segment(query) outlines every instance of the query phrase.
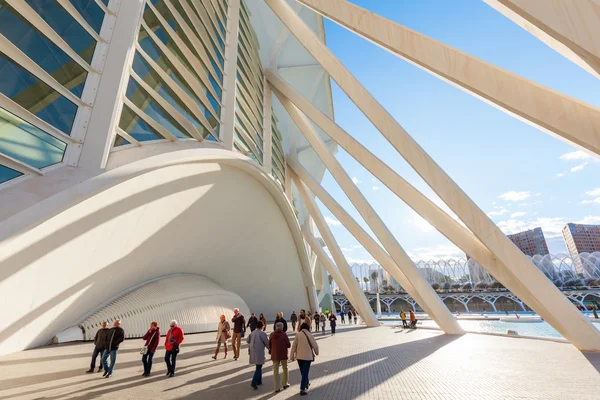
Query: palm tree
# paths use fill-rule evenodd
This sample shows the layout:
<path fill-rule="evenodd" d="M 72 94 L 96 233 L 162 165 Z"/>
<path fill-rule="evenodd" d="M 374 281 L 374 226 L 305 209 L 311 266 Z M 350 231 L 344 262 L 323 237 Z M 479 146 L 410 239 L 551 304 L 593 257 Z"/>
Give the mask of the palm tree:
<path fill-rule="evenodd" d="M 376 291 L 377 292 L 379 292 L 378 280 L 379 274 L 377 271 L 373 271 L 371 274 L 371 277 L 374 283 L 375 283 Z"/>
<path fill-rule="evenodd" d="M 363 277 L 363 280 L 365 284 L 365 291 L 368 287 L 367 285 L 369 281 L 369 278 L 365 277 Z"/>
<path fill-rule="evenodd" d="M 388 281 L 385 279 L 383 279 L 382 282 L 382 284 L 384 287 L 388 285 Z"/>

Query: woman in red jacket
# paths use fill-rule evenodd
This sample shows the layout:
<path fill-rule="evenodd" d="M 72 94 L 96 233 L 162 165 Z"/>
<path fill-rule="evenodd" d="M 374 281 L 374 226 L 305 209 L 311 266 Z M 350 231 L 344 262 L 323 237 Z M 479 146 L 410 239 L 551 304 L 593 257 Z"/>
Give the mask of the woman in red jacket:
<path fill-rule="evenodd" d="M 142 361 L 144 367 L 144 371 L 143 376 L 149 377 L 152 365 L 152 360 L 158 346 L 160 338 L 160 331 L 157 322 L 152 322 L 149 329 L 142 339 L 146 341 L 142 353 L 143 354 Z"/>
<path fill-rule="evenodd" d="M 176 359 L 177 355 L 179 352 L 179 348 L 184 339 L 184 334 L 182 329 L 177 325 L 177 321 L 173 320 L 170 324 L 170 328 L 166 335 L 165 344 L 166 351 L 165 356 L 165 362 L 167 366 L 167 376 L 173 377 L 175 373 Z"/>

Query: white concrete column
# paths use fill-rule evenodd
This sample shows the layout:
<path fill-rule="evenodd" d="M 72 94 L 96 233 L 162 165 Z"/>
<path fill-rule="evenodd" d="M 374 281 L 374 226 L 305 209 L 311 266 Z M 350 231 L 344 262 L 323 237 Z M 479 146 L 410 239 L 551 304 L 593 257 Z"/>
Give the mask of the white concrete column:
<path fill-rule="evenodd" d="M 321 254 L 326 254 L 320 246 L 315 247 L 308 238 L 307 240 L 321 261 L 332 275 L 338 284 L 345 286 L 344 293 L 348 292 L 347 296 L 352 302 L 354 306 L 360 310 L 363 317 L 368 326 L 378 326 L 378 322 L 374 315 L 364 294 L 355 279 L 342 251 L 313 198 L 308 194 L 306 189 L 300 180 L 292 173 L 293 178 L 299 193 L 309 212 L 314 221 L 338 268 L 339 274 L 334 270 L 327 267 L 327 261 L 332 262 L 328 257 L 324 258 Z M 305 237 L 311 236 L 305 222 L 303 229 Z"/>
<path fill-rule="evenodd" d="M 310 123 L 298 109 L 286 98 L 274 91 L 281 103 L 329 171 L 378 239 L 394 261 L 398 265 L 419 294 L 422 300 L 421 305 L 436 322 L 442 330 L 449 334 L 463 334 L 464 332 L 442 301 L 429 284 L 422 276 L 410 258 L 354 183 L 341 165 L 330 152 L 326 145 Z"/>
<path fill-rule="evenodd" d="M 227 19 L 224 61 L 222 101 L 221 117 L 219 135 L 225 149 L 233 151 L 236 92 L 236 81 L 239 34 L 240 0 L 230 0 L 227 13 Z"/>
<path fill-rule="evenodd" d="M 511 275 L 530 291 L 531 296 L 524 298 L 539 314 L 565 337 L 581 350 L 600 351 L 600 333 L 545 276 L 502 232 L 489 218 L 451 179 L 327 48 L 311 30 L 293 11 L 285 1 L 281 0 L 264 0 L 299 41 L 373 124 L 438 195 L 505 267 L 507 277 Z M 526 103 L 520 102 L 521 106 L 536 112 L 551 110 L 540 115 L 545 122 L 551 120 L 568 129 L 558 129 L 555 133 L 566 137 L 583 147 L 600 154 L 600 111 L 580 102 L 574 103 L 571 111 L 565 109 L 566 95 L 549 102 L 553 92 L 543 91 L 532 93 Z M 514 87 L 519 90 L 502 90 L 503 93 L 517 93 L 522 97 L 521 89 L 525 87 L 522 81 L 508 80 L 502 87 Z M 343 13 L 350 3 L 344 2 L 337 12 Z M 482 72 L 486 82 L 497 82 L 487 75 Z M 453 54 L 451 49 L 440 53 L 445 55 Z M 385 27 L 386 21 L 380 21 L 380 26 Z M 529 89 L 540 89 L 539 85 Z M 450 63 L 455 66 L 460 64 Z"/>
<path fill-rule="evenodd" d="M 376 305 L 377 313 L 377 317 L 380 318 L 382 317 L 381 306 L 381 301 L 379 292 L 377 292 L 376 295 L 376 300 L 377 304 Z"/>
<path fill-rule="evenodd" d="M 600 155 L 600 109 L 528 80 L 414 31 L 344 0 L 298 0 L 303 4 L 346 28 L 409 62 L 514 116 L 552 135 L 557 136 L 587 151 Z M 518 4 L 529 4 L 528 8 L 544 10 L 543 15 L 555 17 L 560 25 L 582 23 L 576 31 L 583 36 L 596 37 L 585 41 L 591 47 L 593 41 L 598 39 L 600 33 L 598 7 L 587 0 L 517 0 Z M 298 29 L 303 22 L 283 0 L 265 0 L 305 47 L 314 40 L 307 33 L 314 37 L 321 47 L 326 48 L 310 30 Z M 314 51 L 319 52 L 318 62 L 323 64 L 324 56 L 329 58 L 334 56 L 326 49 L 327 54 L 311 43 L 309 51 L 315 57 Z M 339 83 L 340 74 L 332 74 L 328 67 L 334 64 L 330 62 L 325 68 L 345 92 L 350 88 Z M 341 70 L 344 66 L 335 59 L 336 69 Z M 553 15 L 555 8 L 565 9 L 558 15 Z M 370 96 L 362 99 L 364 104 L 372 102 Z M 348 84 L 356 79 L 350 75 L 348 80 L 344 79 Z M 580 18 L 584 12 L 590 13 L 586 19 Z M 505 5 L 514 0 L 504 0 Z M 588 3 L 590 7 L 582 7 Z"/>
<path fill-rule="evenodd" d="M 315 252 L 323 265 L 331 275 L 344 293 L 349 301 L 358 309 L 362 311 L 363 307 L 359 305 L 366 301 L 368 307 L 368 302 L 364 296 L 364 294 L 359 294 L 363 298 L 356 297 L 354 291 L 349 288 L 343 276 L 340 271 L 323 249 L 320 244 L 304 225 L 302 229 L 306 240 Z M 370 314 L 373 315 L 373 320 L 377 321 L 371 310 Z M 370 326 L 377 326 L 378 324 L 368 325 Z M 335 310 L 335 306 L 331 309 Z"/>
<path fill-rule="evenodd" d="M 483 0 L 488 4 L 564 56 L 595 76 L 600 78 L 600 2 L 595 0 Z"/>
<path fill-rule="evenodd" d="M 113 141 L 115 130 L 121 116 L 122 104 L 122 96 L 128 83 L 130 68 L 135 50 L 134 41 L 136 40 L 145 0 L 127 0 L 120 3 L 111 37 L 111 41 L 105 56 L 105 60 L 92 110 L 89 116 L 84 143 L 79 156 L 78 168 L 101 172 L 105 167 Z M 116 18 L 107 14 L 106 18 Z M 97 44 L 101 47 L 107 44 Z"/>
<path fill-rule="evenodd" d="M 265 76 L 264 83 L 264 94 L 263 127 L 263 168 L 268 175 L 272 177 L 272 95 L 270 87 Z"/>

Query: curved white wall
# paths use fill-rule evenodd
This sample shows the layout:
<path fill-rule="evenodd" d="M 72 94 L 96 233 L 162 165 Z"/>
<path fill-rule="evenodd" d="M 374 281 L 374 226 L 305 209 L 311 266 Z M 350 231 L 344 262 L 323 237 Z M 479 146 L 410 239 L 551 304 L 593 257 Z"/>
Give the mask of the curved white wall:
<path fill-rule="evenodd" d="M 312 282 L 308 261 L 300 232 L 291 207 L 275 183 L 253 164 L 238 154 L 221 150 L 202 149 L 168 153 L 123 166 L 92 179 L 48 199 L 5 222 L 0 244 L 0 292 L 8 301 L 0 302 L 0 354 L 48 343 L 56 333 L 79 322 L 109 299 L 135 285 L 167 274 L 192 273 L 206 276 L 224 289 L 240 295 L 254 313 L 263 312 L 271 320 L 279 310 L 287 313 L 300 308 L 314 308 L 314 300 L 311 296 Z"/>
<path fill-rule="evenodd" d="M 97 330 L 101 328 L 102 321 L 108 321 L 111 327 L 114 320 L 121 319 L 126 338 L 141 337 L 146 333 L 152 320 L 158 322 L 162 332 L 166 334 L 170 321 L 174 319 L 178 321 L 178 325 L 187 333 L 203 332 L 216 330 L 220 315 L 233 316 L 233 308 L 238 308 L 242 314 L 249 315 L 249 308 L 241 297 L 234 293 L 224 290 L 214 282 L 203 276 L 191 274 L 179 274 L 172 276 L 165 276 L 141 285 L 114 299 L 106 305 L 93 313 L 78 325 L 82 340 L 93 340 Z"/>

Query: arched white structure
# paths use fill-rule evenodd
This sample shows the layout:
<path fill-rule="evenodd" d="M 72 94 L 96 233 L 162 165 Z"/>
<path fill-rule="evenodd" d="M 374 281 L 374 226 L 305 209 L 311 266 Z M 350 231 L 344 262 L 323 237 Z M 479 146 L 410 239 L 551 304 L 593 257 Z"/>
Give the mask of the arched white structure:
<path fill-rule="evenodd" d="M 93 340 L 96 333 L 103 321 L 107 321 L 111 327 L 113 320 L 121 319 L 126 338 L 137 338 L 142 336 L 146 333 L 151 322 L 156 321 L 165 333 L 171 320 L 175 319 L 185 333 L 191 333 L 215 330 L 221 314 L 228 316 L 233 315 L 233 309 L 238 308 L 243 315 L 249 315 L 249 308 L 241 297 L 234 293 L 225 290 L 209 279 L 199 275 L 191 274 L 176 274 L 158 278 L 134 287 L 113 299 L 87 317 L 75 327 L 79 331 L 81 340 Z"/>
<path fill-rule="evenodd" d="M 0 292 L 8 298 L 28 300 L 0 304 L 0 354 L 48 343 L 57 332 L 79 323 L 107 300 L 138 284 L 167 274 L 192 273 L 206 276 L 224 289 L 240 296 L 251 310 L 271 318 L 279 311 L 290 313 L 292 309 L 316 309 L 310 267 L 299 227 L 291 206 L 275 182 L 266 176 L 261 169 L 239 153 L 212 149 L 198 149 L 173 152 L 149 158 L 117 168 L 41 202 L 7 221 L 0 249 Z"/>

